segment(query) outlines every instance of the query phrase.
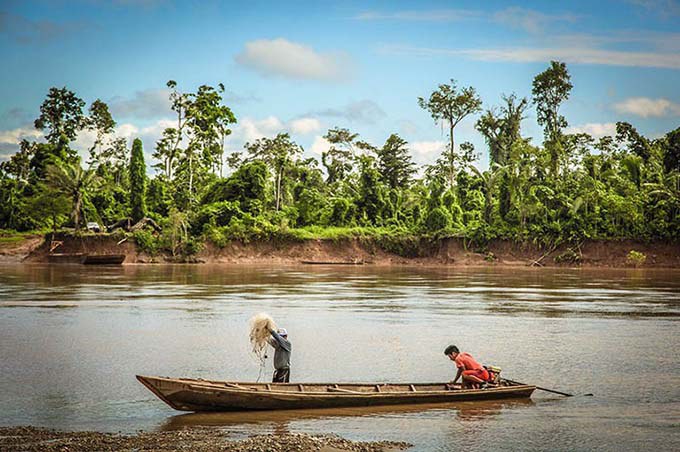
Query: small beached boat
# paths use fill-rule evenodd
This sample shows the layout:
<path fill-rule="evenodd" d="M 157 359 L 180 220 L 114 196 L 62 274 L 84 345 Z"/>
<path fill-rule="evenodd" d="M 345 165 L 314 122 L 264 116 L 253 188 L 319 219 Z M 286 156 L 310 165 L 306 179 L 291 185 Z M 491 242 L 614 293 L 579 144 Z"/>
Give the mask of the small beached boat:
<path fill-rule="evenodd" d="M 86 254 L 82 261 L 82 264 L 89 265 L 119 265 L 123 263 L 126 257 L 126 254 Z"/>
<path fill-rule="evenodd" d="M 85 253 L 51 253 L 47 255 L 48 263 L 69 264 L 80 264 L 85 256 Z"/>
<path fill-rule="evenodd" d="M 198 379 L 151 377 L 138 375 L 137 379 L 169 406 L 179 411 L 230 411 L 322 408 L 445 403 L 461 401 L 502 399 L 509 398 L 529 398 L 536 388 L 535 386 L 503 381 L 500 386 L 483 389 L 447 389 L 446 383 L 416 383 L 412 384 L 372 383 L 253 383 L 213 381 Z"/>

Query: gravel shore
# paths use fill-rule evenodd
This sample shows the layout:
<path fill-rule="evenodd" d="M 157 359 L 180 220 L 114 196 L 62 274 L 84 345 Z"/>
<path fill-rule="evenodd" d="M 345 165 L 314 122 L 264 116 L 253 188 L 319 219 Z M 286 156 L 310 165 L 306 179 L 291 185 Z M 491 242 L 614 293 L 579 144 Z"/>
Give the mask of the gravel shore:
<path fill-rule="evenodd" d="M 333 435 L 312 435 L 297 433 L 259 435 L 239 440 L 229 439 L 225 433 L 217 429 L 209 428 L 196 428 L 176 431 L 158 432 L 140 432 L 134 435 L 129 435 L 95 432 L 64 432 L 32 427 L 0 428 L 0 451 L 58 451 L 62 452 L 95 451 L 222 451 L 236 452 L 255 451 L 315 451 L 330 452 L 341 451 L 372 452 L 405 450 L 410 447 L 409 443 L 385 441 L 364 442 L 352 441 Z"/>

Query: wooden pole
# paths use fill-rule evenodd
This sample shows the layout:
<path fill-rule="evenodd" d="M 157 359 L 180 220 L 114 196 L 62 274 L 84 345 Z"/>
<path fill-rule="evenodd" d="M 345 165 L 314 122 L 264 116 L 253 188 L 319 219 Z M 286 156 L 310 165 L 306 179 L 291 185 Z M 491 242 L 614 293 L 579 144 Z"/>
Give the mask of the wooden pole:
<path fill-rule="evenodd" d="M 566 393 L 559 391 L 542 387 L 538 386 L 536 386 L 537 389 L 542 390 L 548 392 L 554 393 L 568 397 L 572 397 L 575 395 L 567 393 Z M 507 379 L 503 379 L 506 381 L 514 384 L 518 384 L 522 385 L 524 383 L 521 383 Z M 591 395 L 593 394 L 588 394 Z"/>

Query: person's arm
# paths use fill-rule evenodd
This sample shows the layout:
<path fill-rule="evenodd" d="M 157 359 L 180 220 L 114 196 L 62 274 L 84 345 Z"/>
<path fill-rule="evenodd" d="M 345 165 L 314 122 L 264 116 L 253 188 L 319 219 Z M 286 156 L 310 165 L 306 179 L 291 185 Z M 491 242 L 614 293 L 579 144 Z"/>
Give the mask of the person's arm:
<path fill-rule="evenodd" d="M 457 369 L 457 373 L 455 378 L 452 383 L 453 384 L 455 384 L 461 376 L 463 371 L 463 368 L 459 367 Z"/>
<path fill-rule="evenodd" d="M 275 331 L 274 330 L 270 330 L 271 335 L 273 336 L 279 346 L 283 349 L 289 352 L 291 351 L 291 349 L 290 342 L 286 339 L 285 339 Z"/>

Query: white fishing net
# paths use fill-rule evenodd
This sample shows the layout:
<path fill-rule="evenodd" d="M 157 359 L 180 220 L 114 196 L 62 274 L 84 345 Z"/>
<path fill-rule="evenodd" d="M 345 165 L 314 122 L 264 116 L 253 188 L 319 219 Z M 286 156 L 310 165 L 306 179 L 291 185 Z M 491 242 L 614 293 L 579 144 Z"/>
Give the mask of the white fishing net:
<path fill-rule="evenodd" d="M 264 363 L 266 350 L 268 342 L 271 337 L 270 331 L 277 328 L 271 316 L 265 313 L 258 313 L 250 319 L 250 332 L 249 336 L 253 354 L 259 359 L 262 364 Z"/>

